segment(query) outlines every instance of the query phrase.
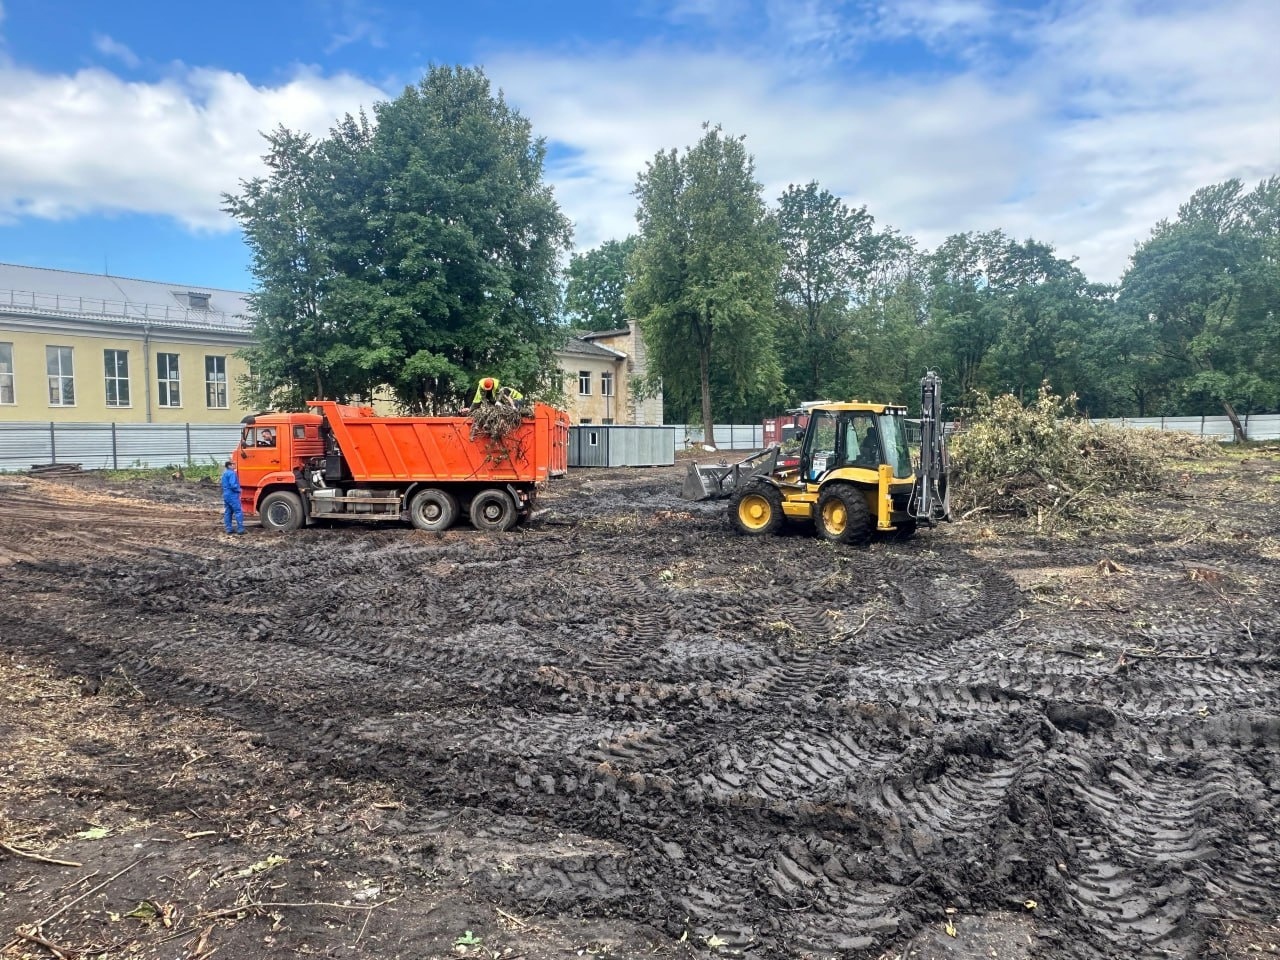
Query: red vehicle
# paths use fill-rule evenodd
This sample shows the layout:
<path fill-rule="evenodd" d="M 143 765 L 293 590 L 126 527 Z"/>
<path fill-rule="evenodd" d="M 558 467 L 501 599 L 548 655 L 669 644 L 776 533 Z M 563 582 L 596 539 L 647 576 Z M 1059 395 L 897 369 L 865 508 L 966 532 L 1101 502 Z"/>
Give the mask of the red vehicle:
<path fill-rule="evenodd" d="M 342 405 L 332 401 L 313 401 L 306 413 L 270 413 L 245 418 L 240 446 L 235 451 L 245 513 L 258 515 L 263 526 L 273 530 L 295 530 L 314 520 L 394 521 L 405 516 L 418 530 L 443 531 L 464 514 L 478 530 L 506 531 L 530 515 L 539 483 L 567 473 L 569 417 L 565 412 L 543 404 L 533 404 L 520 426 L 500 439 L 474 434 L 472 419 L 464 417 L 382 417 L 366 406 Z"/>

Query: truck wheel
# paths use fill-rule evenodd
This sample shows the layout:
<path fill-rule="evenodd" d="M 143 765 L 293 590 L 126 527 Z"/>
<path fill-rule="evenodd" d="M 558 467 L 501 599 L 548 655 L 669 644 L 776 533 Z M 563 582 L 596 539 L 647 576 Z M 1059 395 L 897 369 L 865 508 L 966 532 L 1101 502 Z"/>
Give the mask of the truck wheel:
<path fill-rule="evenodd" d="M 470 505 L 470 519 L 476 529 L 488 532 L 505 532 L 514 527 L 518 518 L 518 512 L 514 501 L 505 491 L 497 489 L 485 489 L 476 494 Z"/>
<path fill-rule="evenodd" d="M 301 499 L 297 494 L 290 491 L 279 490 L 267 494 L 258 505 L 262 526 L 268 530 L 279 531 L 292 531 L 304 526 L 305 516 Z"/>
<path fill-rule="evenodd" d="M 416 529 L 437 532 L 446 530 L 455 522 L 458 511 L 457 500 L 447 491 L 436 488 L 428 488 L 419 491 L 410 499 L 408 510 L 410 522 Z"/>
<path fill-rule="evenodd" d="M 818 500 L 815 524 L 820 535 L 826 539 L 848 545 L 863 546 L 870 543 L 873 531 L 870 511 L 860 490 L 845 484 L 837 484 L 823 491 Z"/>
<path fill-rule="evenodd" d="M 734 529 L 743 534 L 757 536 L 773 534 L 780 528 L 783 520 L 783 499 L 780 490 L 771 484 L 763 482 L 754 482 L 746 485 L 732 495 L 729 507 L 730 522 Z"/>

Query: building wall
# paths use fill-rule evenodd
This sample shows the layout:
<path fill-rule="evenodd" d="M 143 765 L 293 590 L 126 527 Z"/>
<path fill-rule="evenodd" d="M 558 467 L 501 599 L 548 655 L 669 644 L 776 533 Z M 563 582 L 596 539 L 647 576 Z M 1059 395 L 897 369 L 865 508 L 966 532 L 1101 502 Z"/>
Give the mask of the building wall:
<path fill-rule="evenodd" d="M 663 425 L 663 404 L 661 390 L 652 396 L 643 396 L 639 387 L 648 374 L 647 348 L 636 321 L 630 320 L 626 331 L 610 336 L 596 336 L 591 338 L 594 343 L 626 354 L 626 384 L 622 391 L 626 399 L 626 413 L 618 418 L 618 422 L 623 422 L 635 425 Z"/>
<path fill-rule="evenodd" d="M 153 331 L 149 338 L 130 329 L 114 329 L 108 323 L 86 324 L 90 332 L 76 331 L 56 323 L 21 325 L 0 317 L 0 345 L 11 345 L 13 365 L 13 403 L 5 402 L 4 384 L 0 382 L 0 421 L 207 423 L 236 423 L 249 412 L 237 402 L 238 380 L 248 372 L 245 362 L 234 354 L 249 343 L 247 337 L 202 337 L 198 331 Z M 71 347 L 74 397 L 73 405 L 51 404 L 46 347 Z M 108 406 L 104 353 L 107 349 L 127 351 L 129 405 Z M 160 388 L 157 377 L 157 355 L 164 353 L 178 355 L 178 406 L 160 406 Z M 205 357 L 225 357 L 227 407 L 211 408 L 207 402 Z"/>
<path fill-rule="evenodd" d="M 564 391 L 571 423 L 589 422 L 593 424 L 614 423 L 628 423 L 628 401 L 625 368 L 623 362 L 605 357 L 594 357 L 571 354 L 561 354 L 560 361 L 564 374 Z M 607 372 L 613 375 L 613 396 L 605 396 L 602 391 L 603 375 Z M 579 372 L 590 373 L 590 392 L 584 395 L 580 391 Z"/>

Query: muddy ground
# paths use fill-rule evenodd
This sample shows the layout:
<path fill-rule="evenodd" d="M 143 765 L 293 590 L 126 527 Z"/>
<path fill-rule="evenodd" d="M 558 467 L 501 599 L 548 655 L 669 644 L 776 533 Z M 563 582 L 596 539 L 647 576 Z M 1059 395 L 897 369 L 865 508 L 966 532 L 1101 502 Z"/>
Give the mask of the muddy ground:
<path fill-rule="evenodd" d="M 976 516 L 866 551 L 829 546 L 802 531 L 758 542 L 732 534 L 720 506 L 679 501 L 681 470 L 580 471 L 550 488 L 542 520 L 511 535 L 425 534 L 403 526 L 223 536 L 211 484 L 0 478 L 0 953 L 3 957 L 691 957 L 1006 958 L 1237 957 L 1280 954 L 1280 540 L 1280 452 L 1255 450 L 1173 465 L 1168 492 L 1117 504 L 1117 520 L 1082 533 Z"/>

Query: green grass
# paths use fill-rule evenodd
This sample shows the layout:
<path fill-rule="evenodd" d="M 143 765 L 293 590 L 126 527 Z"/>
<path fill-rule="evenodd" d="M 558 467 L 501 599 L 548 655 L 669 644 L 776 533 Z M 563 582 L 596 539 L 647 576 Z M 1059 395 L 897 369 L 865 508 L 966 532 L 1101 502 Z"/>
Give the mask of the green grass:
<path fill-rule="evenodd" d="M 119 469 L 110 469 L 99 471 L 100 475 L 110 481 L 144 480 L 170 480 L 179 467 L 177 464 L 164 467 L 134 467 Z M 203 464 L 183 465 L 181 469 L 186 481 L 198 481 L 202 479 L 219 480 L 223 468 L 219 463 L 211 462 Z"/>

